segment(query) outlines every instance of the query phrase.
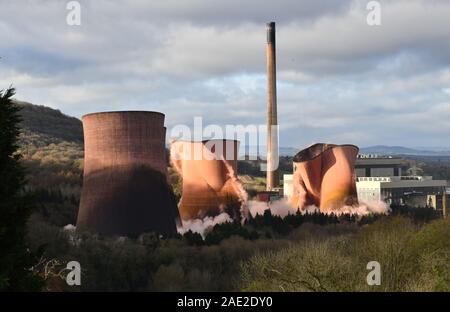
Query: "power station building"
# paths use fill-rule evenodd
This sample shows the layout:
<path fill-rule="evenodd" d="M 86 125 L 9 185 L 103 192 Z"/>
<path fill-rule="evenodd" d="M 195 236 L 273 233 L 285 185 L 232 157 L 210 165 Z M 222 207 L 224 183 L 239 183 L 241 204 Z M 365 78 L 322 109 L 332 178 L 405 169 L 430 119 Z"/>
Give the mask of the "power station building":
<path fill-rule="evenodd" d="M 151 231 L 167 235 L 176 233 L 176 223 L 179 219 L 176 200 L 168 183 L 166 175 L 167 162 L 165 146 L 165 139 L 164 114 L 158 112 L 136 111 L 122 111 L 118 112 L 94 113 L 83 116 L 84 144 L 85 149 L 83 186 L 77 222 L 77 227 L 109 235 L 138 235 L 142 233 Z"/>
<path fill-rule="evenodd" d="M 355 166 L 355 172 L 357 177 L 369 177 L 392 176 L 400 176 L 405 175 L 409 167 L 409 163 L 404 159 L 396 157 L 388 156 L 382 156 L 367 154 L 359 154 Z"/>
<path fill-rule="evenodd" d="M 442 210 L 446 204 L 446 198 L 447 180 L 434 180 L 431 176 L 407 175 L 409 164 L 406 160 L 398 157 L 370 155 L 358 155 L 355 165 L 355 173 L 357 194 L 359 201 L 369 203 L 375 201 L 384 201 L 389 204 L 406 205 L 413 207 L 431 207 L 438 210 Z M 292 174 L 284 174 L 284 180 L 283 195 L 288 198 L 293 197 L 293 187 L 294 179 Z"/>
<path fill-rule="evenodd" d="M 401 158 L 387 156 L 367 155 L 359 155 L 356 165 L 357 186 L 358 196 L 363 202 L 377 201 L 381 200 L 390 204 L 403 205 L 407 205 L 413 207 L 431 207 L 435 209 L 442 210 L 445 203 L 444 198 L 447 186 L 447 180 L 435 180 L 430 176 L 402 175 L 407 172 L 408 166 L 408 162 Z"/>

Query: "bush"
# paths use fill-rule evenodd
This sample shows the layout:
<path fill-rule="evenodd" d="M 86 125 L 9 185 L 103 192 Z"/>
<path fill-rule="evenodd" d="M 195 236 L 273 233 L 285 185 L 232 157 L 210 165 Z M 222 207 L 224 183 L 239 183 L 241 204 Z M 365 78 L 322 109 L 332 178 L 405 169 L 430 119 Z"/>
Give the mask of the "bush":
<path fill-rule="evenodd" d="M 450 232 L 450 223 L 448 219 L 432 221 L 419 229 L 410 218 L 402 217 L 386 217 L 366 226 L 352 234 L 336 236 L 313 236 L 311 231 L 306 231 L 305 240 L 298 241 L 288 248 L 281 251 L 255 255 L 241 264 L 242 281 L 240 286 L 241 290 L 261 291 L 446 291 L 450 289 Z M 366 266 L 369 261 L 378 261 L 381 266 L 381 286 L 369 286 L 366 282 L 367 273 Z M 296 236 L 301 233 L 302 226 Z"/>

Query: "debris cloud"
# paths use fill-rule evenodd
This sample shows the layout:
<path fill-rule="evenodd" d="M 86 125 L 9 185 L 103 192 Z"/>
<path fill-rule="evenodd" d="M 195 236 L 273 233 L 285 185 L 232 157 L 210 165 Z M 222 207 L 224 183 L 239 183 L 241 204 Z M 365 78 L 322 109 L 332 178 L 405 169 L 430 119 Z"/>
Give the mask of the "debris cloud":
<path fill-rule="evenodd" d="M 182 225 L 177 228 L 178 233 L 182 235 L 189 231 L 200 234 L 204 239 L 207 234 L 215 225 L 228 222 L 233 222 L 232 218 L 228 214 L 224 212 L 214 217 L 206 217 L 202 219 L 197 219 L 183 220 Z"/>
<path fill-rule="evenodd" d="M 283 218 L 290 214 L 296 214 L 298 210 L 302 214 L 320 213 L 319 207 L 312 205 L 307 206 L 302 209 L 296 209 L 292 207 L 287 199 L 281 199 L 269 203 L 258 201 L 249 201 L 248 204 L 249 213 L 254 217 L 257 215 L 263 215 L 266 210 L 270 209 L 272 215 L 275 215 Z M 328 215 L 333 214 L 338 216 L 346 214 L 360 216 L 365 216 L 371 214 L 389 214 L 390 210 L 389 206 L 385 202 L 377 201 L 368 203 L 360 202 L 358 206 L 342 206 L 341 208 L 324 212 L 321 212 Z"/>

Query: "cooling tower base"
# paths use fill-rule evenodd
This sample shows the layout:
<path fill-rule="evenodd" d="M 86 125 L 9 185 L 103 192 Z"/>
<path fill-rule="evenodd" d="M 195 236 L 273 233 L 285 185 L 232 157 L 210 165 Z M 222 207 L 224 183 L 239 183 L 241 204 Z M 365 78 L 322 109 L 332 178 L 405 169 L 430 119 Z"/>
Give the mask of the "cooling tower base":
<path fill-rule="evenodd" d="M 178 217 L 178 211 L 176 199 L 169 186 L 164 175 L 159 171 L 143 166 L 125 165 L 93 172 L 85 176 L 80 206 L 83 207 L 78 216 L 77 228 L 110 235 L 136 236 L 145 232 L 154 232 L 165 235 L 176 234 L 176 225 L 175 221 Z"/>

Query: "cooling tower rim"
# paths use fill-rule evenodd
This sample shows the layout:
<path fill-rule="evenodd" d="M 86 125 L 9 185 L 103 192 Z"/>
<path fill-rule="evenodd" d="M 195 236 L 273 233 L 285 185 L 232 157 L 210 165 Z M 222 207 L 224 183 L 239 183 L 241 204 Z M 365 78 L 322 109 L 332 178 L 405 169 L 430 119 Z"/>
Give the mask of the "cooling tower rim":
<path fill-rule="evenodd" d="M 165 114 L 160 112 L 154 111 L 146 111 L 132 110 L 128 110 L 126 111 L 111 111 L 99 112 L 89 113 L 82 116 L 82 119 L 86 119 L 84 118 L 89 117 L 97 115 L 101 115 L 118 114 L 142 114 L 161 115 L 165 118 Z"/>
<path fill-rule="evenodd" d="M 298 163 L 304 162 L 312 160 L 316 158 L 326 151 L 337 147 L 349 147 L 354 148 L 358 153 L 359 151 L 359 147 L 353 144 L 340 144 L 320 143 L 315 143 L 304 149 L 295 154 L 293 158 L 293 162 Z"/>

